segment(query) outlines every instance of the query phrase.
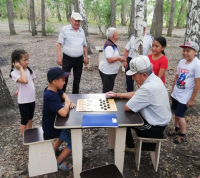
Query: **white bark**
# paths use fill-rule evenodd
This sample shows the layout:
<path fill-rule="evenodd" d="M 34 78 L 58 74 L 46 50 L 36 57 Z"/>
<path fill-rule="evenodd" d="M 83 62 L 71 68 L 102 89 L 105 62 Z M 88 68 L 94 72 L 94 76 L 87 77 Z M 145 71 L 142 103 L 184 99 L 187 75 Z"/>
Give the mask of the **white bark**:
<path fill-rule="evenodd" d="M 137 55 L 142 54 L 143 37 L 143 27 L 144 11 L 144 0 L 135 0 L 135 22 L 134 26 L 135 30 L 135 47 L 134 51 L 135 50 L 134 54 L 137 56 Z"/>
<path fill-rule="evenodd" d="M 200 45 L 200 14 L 200 0 L 189 0 L 189 3 L 187 17 L 187 22 L 185 36 L 185 42 L 190 41 L 194 41 L 198 44 Z M 198 54 L 199 56 L 199 51 Z"/>
<path fill-rule="evenodd" d="M 91 54 L 92 52 L 90 48 L 89 36 L 88 31 L 88 23 L 85 11 L 84 2 L 84 0 L 78 0 L 79 4 L 79 8 L 80 12 L 79 12 L 83 18 L 82 25 L 82 27 L 85 33 L 87 45 L 88 54 Z"/>

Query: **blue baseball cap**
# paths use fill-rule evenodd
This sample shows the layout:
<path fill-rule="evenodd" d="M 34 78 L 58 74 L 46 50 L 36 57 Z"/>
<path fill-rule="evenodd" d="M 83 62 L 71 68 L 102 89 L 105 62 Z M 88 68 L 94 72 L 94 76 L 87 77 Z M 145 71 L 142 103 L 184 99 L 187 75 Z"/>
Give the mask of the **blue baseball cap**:
<path fill-rule="evenodd" d="M 47 74 L 47 79 L 50 83 L 51 82 L 56 79 L 61 78 L 65 78 L 69 76 L 71 74 L 68 72 L 66 72 L 61 69 L 62 68 L 56 67 L 54 67 L 50 69 L 49 70 Z"/>

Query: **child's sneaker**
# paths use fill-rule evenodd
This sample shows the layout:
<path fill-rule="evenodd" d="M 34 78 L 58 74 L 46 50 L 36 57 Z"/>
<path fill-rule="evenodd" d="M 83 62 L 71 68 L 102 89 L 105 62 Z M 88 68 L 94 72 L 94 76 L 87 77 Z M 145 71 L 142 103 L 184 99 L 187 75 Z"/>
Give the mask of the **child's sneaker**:
<path fill-rule="evenodd" d="M 57 164 L 59 170 L 60 169 L 64 171 L 68 171 L 68 170 L 72 169 L 73 165 L 69 166 L 69 164 L 65 162 L 62 161 L 60 164 Z M 65 167 L 64 165 L 66 163 Z"/>
<path fill-rule="evenodd" d="M 173 143 L 178 144 L 179 144 L 183 143 L 187 141 L 186 138 L 186 136 L 181 136 L 179 135 L 173 142 Z"/>
<path fill-rule="evenodd" d="M 180 134 L 179 130 L 178 132 L 174 130 L 172 131 L 167 132 L 167 136 L 175 136 Z"/>

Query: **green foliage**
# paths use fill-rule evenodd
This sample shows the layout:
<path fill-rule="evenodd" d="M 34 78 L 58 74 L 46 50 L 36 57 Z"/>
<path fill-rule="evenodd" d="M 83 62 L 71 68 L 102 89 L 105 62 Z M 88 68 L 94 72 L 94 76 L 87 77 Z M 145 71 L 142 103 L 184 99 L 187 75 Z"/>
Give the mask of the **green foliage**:
<path fill-rule="evenodd" d="M 51 24 L 49 22 L 46 26 L 46 32 L 47 34 L 51 34 L 55 32 L 56 28 Z"/>

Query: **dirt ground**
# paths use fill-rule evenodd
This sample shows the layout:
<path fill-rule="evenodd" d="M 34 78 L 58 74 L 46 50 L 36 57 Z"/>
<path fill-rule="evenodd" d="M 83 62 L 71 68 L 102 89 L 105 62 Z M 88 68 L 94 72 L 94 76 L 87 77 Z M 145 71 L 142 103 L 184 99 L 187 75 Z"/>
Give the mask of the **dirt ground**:
<path fill-rule="evenodd" d="M 46 73 L 50 67 L 57 66 L 56 61 L 56 44 L 60 26 L 54 34 L 42 37 L 40 33 L 33 38 L 30 33 L 19 28 L 17 31 L 18 35 L 14 36 L 9 36 L 8 27 L 4 23 L 0 24 L 0 59 L 6 58 L 8 64 L 1 67 L 6 82 L 15 103 L 15 108 L 6 115 L 0 114 L 0 177 L 16 178 L 20 177 L 24 178 L 28 177 L 28 146 L 23 146 L 19 128 L 20 122 L 20 118 L 16 99 L 13 95 L 17 88 L 13 81 L 9 78 L 10 66 L 10 57 L 13 50 L 19 48 L 25 49 L 30 54 L 30 62 L 29 66 L 35 71 L 37 77 L 35 81 L 36 93 L 36 106 L 35 115 L 33 121 L 33 126 L 37 127 L 41 126 L 43 97 L 43 89 L 47 86 Z M 161 148 L 160 162 L 158 172 L 155 172 L 148 152 L 142 152 L 140 171 L 137 172 L 133 153 L 125 153 L 124 166 L 124 177 L 129 178 L 135 177 L 142 178 L 197 178 L 200 173 L 200 169 L 192 165 L 192 162 L 200 158 L 200 131 L 199 127 L 200 121 L 199 108 L 200 98 L 198 94 L 195 106 L 188 110 L 186 117 L 187 125 L 187 143 L 180 145 L 172 144 L 173 138 L 168 138 L 163 144 Z M 107 129 L 83 129 L 83 171 L 91 168 L 108 164 L 114 162 L 114 152 L 108 150 L 107 133 Z M 102 89 L 101 81 L 98 70 L 98 53 L 94 47 L 98 45 L 103 45 L 106 39 L 99 35 L 90 35 L 91 46 L 93 53 L 90 57 L 91 67 L 83 70 L 82 78 L 80 86 L 80 93 L 101 93 Z M 170 91 L 176 71 L 177 64 L 182 57 L 181 50 L 178 46 L 183 44 L 184 38 L 176 35 L 179 34 L 184 34 L 184 30 L 175 31 L 174 37 L 167 37 L 167 42 L 166 55 L 169 60 L 169 68 L 166 73 L 166 86 L 168 91 Z M 126 92 L 125 79 L 125 74 L 120 70 L 116 79 L 114 92 Z M 66 172 L 59 170 L 58 172 L 39 177 L 46 177 L 73 178 L 73 171 Z M 117 44 L 122 56 L 127 40 L 127 35 L 120 35 Z M 72 77 L 71 75 L 68 85 L 66 93 L 71 93 L 72 89 Z M 174 114 L 172 119 L 167 129 L 172 128 L 174 124 Z M 67 161 L 72 162 L 71 156 Z"/>

